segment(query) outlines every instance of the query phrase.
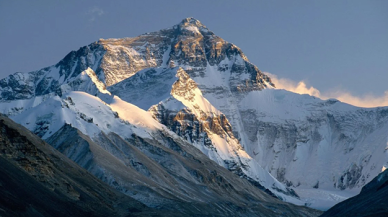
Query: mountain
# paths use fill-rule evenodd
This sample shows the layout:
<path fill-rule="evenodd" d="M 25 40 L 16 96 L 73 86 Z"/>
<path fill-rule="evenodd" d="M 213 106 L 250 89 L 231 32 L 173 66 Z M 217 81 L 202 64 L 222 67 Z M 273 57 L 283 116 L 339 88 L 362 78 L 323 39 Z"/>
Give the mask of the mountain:
<path fill-rule="evenodd" d="M 301 95 L 276 89 L 270 78 L 253 65 L 238 47 L 217 36 L 195 18 L 188 18 L 173 27 L 131 38 L 115 39 L 103 39 L 71 52 L 57 64 L 40 70 L 27 73 L 16 73 L 0 81 L 0 111 L 41 137 L 102 180 L 149 206 L 171 206 L 169 202 L 160 202 L 164 197 L 200 202 L 206 192 L 190 189 L 180 179 L 191 180 L 190 185 L 202 185 L 191 163 L 208 162 L 215 167 L 215 163 L 235 174 L 222 177 L 237 177 L 248 186 L 245 181 L 286 202 L 322 209 L 326 209 L 343 200 L 358 193 L 364 185 L 378 175 L 383 166 L 387 166 L 386 153 L 388 108 L 362 109 L 333 100 L 324 101 L 308 95 Z M 147 180 L 147 191 L 140 191 L 135 187 L 126 184 L 126 180 L 136 180 L 122 171 L 129 167 L 140 177 Z M 143 192 L 161 195 L 159 201 L 150 201 Z M 83 149 L 65 141 L 78 138 L 77 142 L 85 144 Z M 218 189 L 210 187 L 211 194 L 218 194 Z M 136 156 L 130 154 L 134 150 L 141 150 Z M 231 197 L 241 198 L 238 194 L 230 193 Z M 156 171 L 165 171 L 164 176 Z M 221 199 L 215 195 L 213 201 Z M 205 172 L 205 177 L 213 175 Z M 113 168 L 109 162 L 115 162 Z M 153 171 L 148 168 L 160 168 Z M 179 190 L 172 186 L 179 185 Z"/>
<path fill-rule="evenodd" d="M 23 74 L 17 73 L 0 81 L 1 95 L 3 99 L 2 111 L 20 123 L 24 122 L 26 127 L 41 137 L 46 139 L 61 128 L 64 123 L 70 123 L 85 134 L 93 138 L 95 134 L 102 130 L 107 133 L 113 131 L 125 139 L 131 137 L 132 132 L 125 129 L 134 127 L 130 124 L 126 127 L 121 118 L 111 120 L 107 117 L 113 114 L 108 114 L 101 124 L 99 114 L 91 113 L 89 105 L 81 108 L 79 103 L 75 108 L 65 96 L 69 93 L 76 91 L 81 91 L 96 96 L 108 105 L 107 110 L 113 109 L 120 117 L 127 115 L 123 108 L 138 112 L 140 116 L 148 117 L 139 121 L 130 116 L 127 122 L 137 125 L 133 122 L 141 121 L 144 126 L 140 129 L 134 129 L 134 131 L 142 131 L 142 135 L 149 135 L 151 128 L 158 126 L 159 131 L 163 126 L 155 122 L 150 113 L 146 113 L 125 102 L 126 96 L 122 94 L 111 95 L 109 85 L 115 84 L 120 81 L 124 82 L 124 77 L 136 76 L 144 74 L 136 71 L 145 68 L 143 73 L 148 74 L 151 66 L 157 67 L 157 70 L 174 77 L 178 73 L 188 78 L 187 72 L 203 74 L 200 70 L 204 67 L 209 67 L 207 59 L 214 64 L 219 64 L 225 70 L 233 72 L 233 76 L 224 77 L 230 81 L 233 91 L 246 90 L 259 90 L 268 85 L 272 85 L 268 77 L 259 71 L 255 66 L 248 62 L 241 50 L 234 45 L 226 42 L 210 31 L 198 21 L 192 18 L 188 18 L 172 28 L 150 33 L 134 38 L 100 40 L 75 52 L 71 52 L 61 61 L 55 65 L 41 70 Z M 236 172 L 239 176 L 246 177 L 261 188 L 266 189 L 284 200 L 293 202 L 299 205 L 303 204 L 293 190 L 286 187 L 276 180 L 247 155 L 229 129 L 229 133 L 223 133 L 222 138 L 214 132 L 200 132 L 207 137 L 211 134 L 210 139 L 204 139 L 213 144 L 202 148 L 202 144 L 194 144 L 214 159 L 221 165 Z M 203 102 L 201 106 L 212 107 L 201 94 L 201 90 L 197 89 L 194 94 Z M 223 123 L 227 124 L 227 120 L 219 111 L 207 115 L 210 119 L 219 120 L 218 116 L 223 117 Z M 59 112 L 52 112 L 53 108 L 68 108 L 75 114 Z M 153 95 L 146 98 L 158 103 L 157 99 L 163 100 L 163 96 L 158 98 Z M 86 127 L 84 122 L 78 122 L 79 117 L 86 122 L 91 121 L 93 126 Z M 170 95 L 169 88 L 162 87 L 168 92 L 163 91 L 163 95 Z M 174 64 L 187 64 L 186 70 Z M 197 117 L 201 113 L 204 108 L 197 108 Z M 221 61 L 225 58 L 232 58 L 229 62 Z M 162 92 L 157 87 L 150 91 Z M 174 83 L 175 79 L 168 79 L 169 84 Z M 196 53 L 197 57 L 192 57 L 192 52 Z M 193 84 L 194 80 L 188 79 L 189 83 Z M 93 105 L 104 108 L 98 103 Z M 198 31 L 204 32 L 204 37 Z M 202 36 L 202 41 L 196 38 Z M 140 80 L 148 78 L 143 76 Z M 222 156 L 217 152 L 223 152 Z M 86 97 L 86 101 L 91 99 Z"/>
<path fill-rule="evenodd" d="M 143 204 L 113 189 L 86 171 L 53 148 L 38 137 L 23 127 L 4 116 L 0 115 L 0 166 L 1 170 L 0 183 L 0 216 L 129 216 L 150 216 L 155 214 L 169 216 L 174 213 L 156 212 Z"/>
<path fill-rule="evenodd" d="M 336 205 L 324 213 L 321 217 L 328 216 L 387 216 L 388 214 L 387 202 L 388 198 L 388 170 L 385 170 L 372 180 L 371 182 L 364 186 L 359 194 Z"/>

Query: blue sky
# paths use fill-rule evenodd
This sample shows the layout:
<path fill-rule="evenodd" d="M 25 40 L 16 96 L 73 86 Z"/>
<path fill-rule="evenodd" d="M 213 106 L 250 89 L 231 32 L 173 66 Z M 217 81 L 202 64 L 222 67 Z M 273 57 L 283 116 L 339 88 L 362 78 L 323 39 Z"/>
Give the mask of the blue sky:
<path fill-rule="evenodd" d="M 36 70 L 56 63 L 68 53 L 101 38 L 133 37 L 143 33 L 170 27 L 187 17 L 193 17 L 197 19 L 222 38 L 239 46 L 251 61 L 263 71 L 271 73 L 296 85 L 302 80 L 308 87 L 312 86 L 320 91 L 323 95 L 337 90 L 357 96 L 365 96 L 382 97 L 388 88 L 388 0 L 376 0 L 363 1 L 355 0 L 333 0 L 317 1 L 309 0 L 291 1 L 285 0 L 271 1 L 249 0 L 240 1 L 232 0 L 195 1 L 175 0 L 157 0 L 97 1 L 80 0 L 57 1 L 53 0 L 19 1 L 0 0 L 0 43 L 2 50 L 0 54 L 0 79 L 17 71 L 26 72 Z"/>

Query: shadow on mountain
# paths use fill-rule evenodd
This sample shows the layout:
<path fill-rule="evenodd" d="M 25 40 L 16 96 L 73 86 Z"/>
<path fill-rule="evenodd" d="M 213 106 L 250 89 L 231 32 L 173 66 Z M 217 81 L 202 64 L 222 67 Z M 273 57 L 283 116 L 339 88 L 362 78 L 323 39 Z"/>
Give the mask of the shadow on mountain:
<path fill-rule="evenodd" d="M 164 213 L 160 211 L 156 212 L 139 202 L 113 189 L 106 184 L 99 180 L 63 155 L 32 133 L 4 116 L 0 115 L 0 216 L 113 216 L 142 216 L 162 215 L 170 216 L 174 213 Z"/>
<path fill-rule="evenodd" d="M 362 188 L 362 191 L 357 195 L 336 205 L 324 213 L 321 217 L 350 216 L 360 216 L 358 217 L 364 216 L 373 217 L 371 216 L 379 217 L 388 216 L 388 170 L 385 170 L 370 182 Z"/>

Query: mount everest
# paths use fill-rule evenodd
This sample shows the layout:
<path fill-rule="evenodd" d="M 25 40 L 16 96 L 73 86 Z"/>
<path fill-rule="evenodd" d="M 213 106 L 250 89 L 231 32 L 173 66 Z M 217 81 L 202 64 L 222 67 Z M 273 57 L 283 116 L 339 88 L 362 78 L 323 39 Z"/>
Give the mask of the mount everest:
<path fill-rule="evenodd" d="M 325 210 L 337 203 L 359 193 L 362 187 L 376 176 L 388 165 L 386 149 L 388 142 L 388 108 L 359 108 L 333 100 L 324 101 L 314 97 L 276 89 L 270 78 L 253 65 L 238 47 L 223 40 L 194 18 L 188 18 L 173 27 L 131 38 L 115 39 L 103 39 L 71 52 L 57 64 L 40 70 L 27 73 L 16 73 L 0 80 L 0 111 L 39 136 L 75 162 L 109 185 L 150 207 L 170 207 L 176 201 L 195 202 L 198 209 L 204 209 L 204 203 L 220 201 L 216 212 L 229 215 L 235 207 L 253 203 L 249 200 L 273 200 L 268 194 L 287 202 Z M 179 204 L 175 208 L 185 210 L 187 206 Z M 255 189 L 265 190 L 267 194 L 257 193 Z M 230 199 L 225 199 L 224 190 L 229 188 L 227 195 Z"/>

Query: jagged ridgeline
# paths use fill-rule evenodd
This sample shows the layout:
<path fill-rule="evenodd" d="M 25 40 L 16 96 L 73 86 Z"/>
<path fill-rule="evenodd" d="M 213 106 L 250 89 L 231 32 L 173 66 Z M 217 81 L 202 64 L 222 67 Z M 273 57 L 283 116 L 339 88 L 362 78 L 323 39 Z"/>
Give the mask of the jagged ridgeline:
<path fill-rule="evenodd" d="M 54 91 L 61 85 L 67 83 L 78 76 L 89 67 L 95 71 L 97 78 L 107 86 L 113 85 L 135 74 L 139 71 L 147 68 L 183 66 L 192 67 L 186 69 L 189 74 L 205 77 L 202 69 L 208 66 L 216 66 L 220 70 L 225 71 L 229 70 L 235 77 L 231 78 L 230 82 L 234 89 L 242 91 L 246 89 L 262 89 L 271 84 L 269 77 L 259 71 L 257 67 L 250 63 L 247 58 L 239 48 L 217 36 L 198 21 L 192 18 L 187 18 L 174 27 L 142 35 L 134 38 L 112 39 L 102 39 L 78 50 L 70 52 L 65 58 L 55 65 L 36 71 L 28 73 L 16 73 L 1 81 L 0 86 L 2 91 L 0 99 L 5 100 L 24 99 L 47 94 Z"/>
<path fill-rule="evenodd" d="M 77 163 L 108 184 L 151 207 L 171 208 L 176 200 L 195 204 L 210 203 L 221 207 L 213 212 L 228 215 L 242 207 L 242 213 L 251 214 L 251 210 L 245 207 L 268 198 L 276 198 L 299 205 L 305 205 L 325 210 L 352 195 L 356 194 L 388 164 L 385 150 L 388 127 L 388 108 L 365 109 L 354 107 L 335 100 L 324 101 L 307 95 L 300 95 L 276 89 L 270 78 L 252 64 L 238 47 L 220 38 L 194 18 L 188 18 L 173 27 L 131 38 L 115 39 L 103 39 L 70 53 L 57 64 L 40 70 L 27 73 L 16 73 L 0 81 L 0 111 L 41 137 Z"/>

